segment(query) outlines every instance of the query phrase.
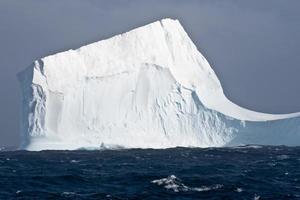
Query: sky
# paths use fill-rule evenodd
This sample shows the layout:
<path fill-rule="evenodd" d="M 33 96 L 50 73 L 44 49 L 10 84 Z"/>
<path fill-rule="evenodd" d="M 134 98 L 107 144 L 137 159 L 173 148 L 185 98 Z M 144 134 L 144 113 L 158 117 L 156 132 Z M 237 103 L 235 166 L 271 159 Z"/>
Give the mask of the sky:
<path fill-rule="evenodd" d="M 15 75 L 31 64 L 34 60 L 58 52 L 70 49 L 75 49 L 86 44 L 108 38 L 115 35 L 163 18 L 171 18 L 178 19 L 198 48 L 210 63 L 220 80 L 226 95 L 230 100 L 244 107 L 257 111 L 271 113 L 287 113 L 300 111 L 300 64 L 300 0 L 228 0 L 224 1 L 220 0 L 110 0 L 103 1 L 98 0 L 0 0 L 0 146 L 18 146 L 20 141 L 19 132 L 21 97 L 20 86 Z"/>

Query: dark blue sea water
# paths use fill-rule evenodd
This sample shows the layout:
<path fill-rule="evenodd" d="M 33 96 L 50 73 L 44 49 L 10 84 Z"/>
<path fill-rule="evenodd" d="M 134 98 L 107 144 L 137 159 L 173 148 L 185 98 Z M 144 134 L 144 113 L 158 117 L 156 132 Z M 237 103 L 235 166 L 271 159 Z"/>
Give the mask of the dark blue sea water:
<path fill-rule="evenodd" d="M 274 147 L 264 146 L 247 146 L 249 147 L 225 148 L 209 148 L 205 149 L 195 148 L 178 148 L 162 150 L 143 150 L 139 149 L 125 150 L 77 151 L 47 151 L 37 152 L 15 151 L 0 151 L 0 199 L 256 199 L 300 199 L 300 147 L 290 147 L 278 146 Z"/>

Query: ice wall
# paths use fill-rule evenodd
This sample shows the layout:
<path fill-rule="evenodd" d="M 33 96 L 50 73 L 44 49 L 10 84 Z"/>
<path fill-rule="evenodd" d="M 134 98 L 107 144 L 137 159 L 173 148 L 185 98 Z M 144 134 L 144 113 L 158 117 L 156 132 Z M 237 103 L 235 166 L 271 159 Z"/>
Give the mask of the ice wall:
<path fill-rule="evenodd" d="M 164 19 L 111 38 L 72 50 L 45 57 L 37 61 L 23 72 L 19 74 L 23 93 L 23 103 L 21 133 L 23 140 L 21 147 L 29 150 L 95 148 L 108 147 L 145 148 L 163 148 L 179 146 L 191 146 L 204 147 L 249 144 L 276 144 L 299 145 L 300 139 L 298 113 L 283 115 L 274 115 L 259 113 L 242 108 L 229 101 L 224 94 L 220 83 L 212 68 L 193 43 L 177 20 Z"/>

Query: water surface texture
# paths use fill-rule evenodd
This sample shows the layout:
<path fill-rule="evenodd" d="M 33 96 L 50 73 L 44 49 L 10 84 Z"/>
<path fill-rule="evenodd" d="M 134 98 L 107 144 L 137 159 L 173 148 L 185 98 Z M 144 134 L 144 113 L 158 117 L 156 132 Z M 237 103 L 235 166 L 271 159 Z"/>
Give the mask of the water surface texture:
<path fill-rule="evenodd" d="M 195 148 L 178 148 L 162 150 L 147 149 L 86 151 L 47 151 L 37 152 L 15 151 L 0 151 L 0 199 L 256 199 L 300 199 L 300 147 L 268 146 L 245 146 L 247 147 L 224 148 L 209 148 L 205 149 Z"/>

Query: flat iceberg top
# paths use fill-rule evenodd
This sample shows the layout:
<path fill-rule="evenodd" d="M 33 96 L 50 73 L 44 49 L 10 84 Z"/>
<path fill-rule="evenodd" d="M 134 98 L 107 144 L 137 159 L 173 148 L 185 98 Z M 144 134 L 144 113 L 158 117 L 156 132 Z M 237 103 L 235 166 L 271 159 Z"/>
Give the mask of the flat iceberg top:
<path fill-rule="evenodd" d="M 78 82 L 87 78 L 101 78 L 108 77 L 137 70 L 140 66 L 149 64 L 168 69 L 175 80 L 185 88 L 195 91 L 200 99 L 201 103 L 208 108 L 219 112 L 230 117 L 237 119 L 251 121 L 261 121 L 274 120 L 299 116 L 299 113 L 276 115 L 255 112 L 241 107 L 228 100 L 224 94 L 221 84 L 212 68 L 202 54 L 198 51 L 196 47 L 182 27 L 178 20 L 167 19 L 163 19 L 114 37 L 87 45 L 75 50 L 71 50 L 55 54 L 41 59 L 35 62 L 32 83 L 45 87 L 50 91 L 63 94 L 68 87 L 75 87 Z"/>

